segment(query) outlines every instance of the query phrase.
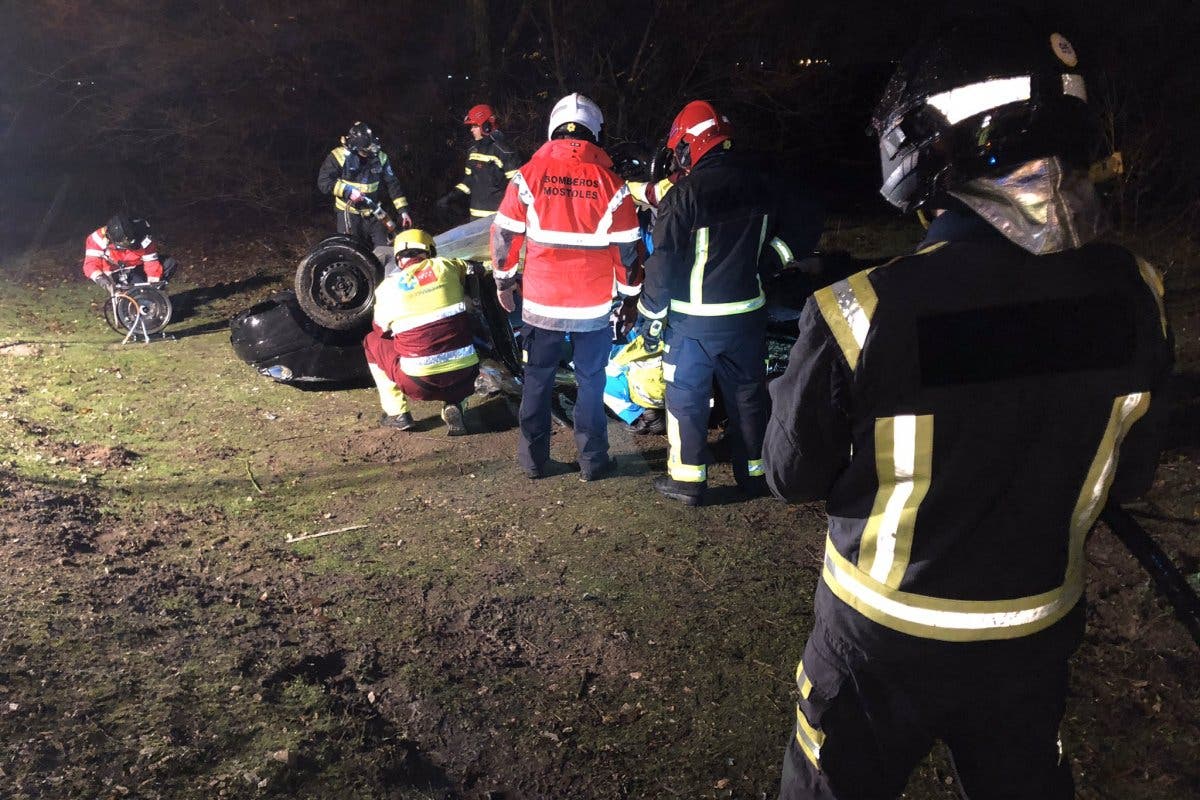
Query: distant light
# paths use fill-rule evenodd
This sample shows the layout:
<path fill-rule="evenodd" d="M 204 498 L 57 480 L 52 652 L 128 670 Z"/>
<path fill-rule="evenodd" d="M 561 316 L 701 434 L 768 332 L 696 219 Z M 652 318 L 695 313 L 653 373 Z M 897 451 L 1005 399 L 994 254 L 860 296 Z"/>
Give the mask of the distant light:
<path fill-rule="evenodd" d="M 453 77 L 453 75 L 449 74 L 447 75 L 447 79 L 452 79 Z"/>

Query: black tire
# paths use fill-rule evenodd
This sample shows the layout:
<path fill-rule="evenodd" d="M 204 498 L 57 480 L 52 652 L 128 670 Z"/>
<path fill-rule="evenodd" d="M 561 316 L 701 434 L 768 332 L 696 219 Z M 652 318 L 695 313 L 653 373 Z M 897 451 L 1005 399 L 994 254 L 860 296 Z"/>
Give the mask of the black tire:
<path fill-rule="evenodd" d="M 374 255 L 359 246 L 340 237 L 333 237 L 323 242 L 303 259 L 297 269 L 295 283 L 297 301 L 304 312 L 321 326 L 335 330 L 347 330 L 357 327 L 370 318 L 374 289 L 382 278 L 382 269 Z"/>

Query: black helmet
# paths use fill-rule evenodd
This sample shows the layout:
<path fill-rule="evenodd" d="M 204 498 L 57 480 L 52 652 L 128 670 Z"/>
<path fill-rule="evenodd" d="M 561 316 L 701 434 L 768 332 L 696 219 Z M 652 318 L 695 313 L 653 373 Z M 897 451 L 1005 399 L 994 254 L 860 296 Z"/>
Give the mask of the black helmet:
<path fill-rule="evenodd" d="M 651 172 L 651 155 L 648 148 L 636 142 L 624 142 L 611 148 L 609 152 L 610 157 L 613 162 L 613 169 L 623 180 L 645 182 L 650 180 Z"/>
<path fill-rule="evenodd" d="M 115 215 L 109 220 L 106 226 L 106 235 L 110 243 L 118 247 L 133 249 L 140 248 L 149 235 L 150 227 L 146 220 L 133 217 L 123 212 Z"/>
<path fill-rule="evenodd" d="M 942 191 L 977 177 L 1006 170 L 1033 159 L 1057 156 L 1072 167 L 1086 168 L 1097 153 L 1100 141 L 1075 50 L 1068 39 L 1048 26 L 1041 26 L 1020 17 L 973 17 L 954 21 L 910 51 L 894 73 L 874 114 L 871 125 L 879 139 L 882 174 L 881 192 L 889 202 L 906 212 L 939 199 Z"/>
<path fill-rule="evenodd" d="M 369 125 L 363 122 L 359 121 L 353 124 L 343 140 L 346 147 L 351 150 L 376 152 L 380 149 L 378 140 Z"/>

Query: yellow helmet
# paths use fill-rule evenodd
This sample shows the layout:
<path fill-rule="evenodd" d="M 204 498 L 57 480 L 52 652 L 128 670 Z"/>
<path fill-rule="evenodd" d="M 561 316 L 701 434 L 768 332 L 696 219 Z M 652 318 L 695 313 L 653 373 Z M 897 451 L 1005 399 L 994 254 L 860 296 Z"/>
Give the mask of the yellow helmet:
<path fill-rule="evenodd" d="M 408 251 L 422 251 L 427 258 L 436 255 L 436 251 L 433 237 L 426 231 L 415 228 L 409 228 L 396 235 L 393 244 L 394 254 L 397 259 Z"/>

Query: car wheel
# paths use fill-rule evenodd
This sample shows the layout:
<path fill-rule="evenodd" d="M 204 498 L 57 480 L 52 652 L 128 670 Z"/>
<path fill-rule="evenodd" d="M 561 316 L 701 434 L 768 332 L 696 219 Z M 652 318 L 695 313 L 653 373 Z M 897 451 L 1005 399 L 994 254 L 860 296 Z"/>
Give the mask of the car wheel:
<path fill-rule="evenodd" d="M 318 324 L 334 330 L 346 330 L 356 327 L 370 317 L 374 288 L 382 277 L 379 263 L 373 255 L 346 242 L 327 241 L 306 256 L 297 268 L 295 283 L 297 301 L 305 313 Z"/>

